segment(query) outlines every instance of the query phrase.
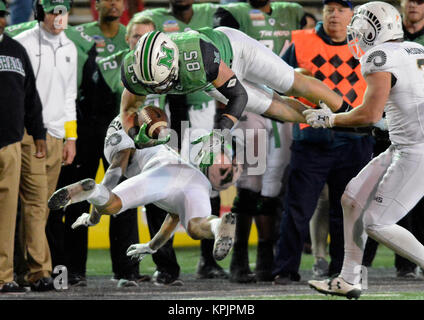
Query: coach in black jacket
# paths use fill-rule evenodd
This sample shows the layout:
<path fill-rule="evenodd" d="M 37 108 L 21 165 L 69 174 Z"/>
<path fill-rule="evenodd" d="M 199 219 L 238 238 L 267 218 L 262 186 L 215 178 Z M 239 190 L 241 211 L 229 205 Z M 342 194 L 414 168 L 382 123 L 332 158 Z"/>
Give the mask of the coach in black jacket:
<path fill-rule="evenodd" d="M 46 156 L 46 132 L 43 123 L 41 102 L 36 88 L 34 75 L 31 63 L 24 47 L 3 33 L 6 25 L 6 5 L 0 0 L 0 128 L 0 258 L 0 293 L 25 293 L 24 289 L 19 287 L 13 280 L 13 259 L 14 241 L 21 163 L 21 149 L 20 142 L 23 136 L 25 127 L 29 135 L 33 136 L 35 142 L 34 161 Z"/>

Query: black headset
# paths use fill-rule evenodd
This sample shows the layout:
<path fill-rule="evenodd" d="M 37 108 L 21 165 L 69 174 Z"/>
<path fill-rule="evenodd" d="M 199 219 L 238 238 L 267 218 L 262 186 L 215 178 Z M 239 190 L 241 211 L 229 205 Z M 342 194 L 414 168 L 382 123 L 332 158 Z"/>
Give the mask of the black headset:
<path fill-rule="evenodd" d="M 41 4 L 41 0 L 34 0 L 33 4 L 34 18 L 36 21 L 40 22 L 44 21 L 45 15 L 44 9 L 43 8 Z M 71 0 L 70 2 L 70 6 L 72 9 L 73 4 L 73 0 Z"/>

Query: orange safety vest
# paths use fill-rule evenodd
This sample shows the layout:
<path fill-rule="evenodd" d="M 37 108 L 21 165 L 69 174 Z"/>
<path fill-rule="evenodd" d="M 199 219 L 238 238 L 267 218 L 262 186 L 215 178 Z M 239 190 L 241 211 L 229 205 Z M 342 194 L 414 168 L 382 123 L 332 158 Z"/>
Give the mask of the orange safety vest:
<path fill-rule="evenodd" d="M 315 29 L 297 30 L 292 32 L 292 43 L 294 43 L 297 62 L 299 68 L 304 68 L 312 73 L 314 77 L 322 81 L 331 89 L 344 97 L 342 98 L 354 108 L 362 103 L 364 93 L 367 85 L 361 73 L 359 61 L 352 56 L 347 44 L 343 45 L 329 45 L 317 34 Z M 309 105 L 314 106 L 309 101 L 301 98 L 302 102 L 306 102 Z M 309 125 L 304 124 L 300 124 L 301 130 Z"/>

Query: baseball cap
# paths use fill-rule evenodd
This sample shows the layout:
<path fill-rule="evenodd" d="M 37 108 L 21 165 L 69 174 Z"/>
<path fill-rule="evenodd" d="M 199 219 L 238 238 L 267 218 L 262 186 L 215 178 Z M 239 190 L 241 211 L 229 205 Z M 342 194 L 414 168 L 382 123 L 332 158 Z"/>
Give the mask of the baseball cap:
<path fill-rule="evenodd" d="M 4 2 L 0 0 L 0 12 L 6 12 L 8 15 L 9 13 L 6 8 L 6 4 Z"/>
<path fill-rule="evenodd" d="M 344 0 L 323 0 L 323 3 L 324 5 L 329 3 L 334 2 L 338 3 L 346 7 L 350 7 L 348 8 L 353 9 L 353 6 L 352 1 Z"/>
<path fill-rule="evenodd" d="M 51 12 L 58 6 L 64 6 L 67 10 L 68 12 L 71 8 L 71 0 L 41 0 L 41 4 L 45 12 Z"/>

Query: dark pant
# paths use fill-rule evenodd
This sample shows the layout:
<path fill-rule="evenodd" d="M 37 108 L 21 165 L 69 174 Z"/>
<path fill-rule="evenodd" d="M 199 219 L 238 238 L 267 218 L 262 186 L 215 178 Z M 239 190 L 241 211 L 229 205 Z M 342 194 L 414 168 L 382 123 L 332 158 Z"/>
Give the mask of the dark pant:
<path fill-rule="evenodd" d="M 332 149 L 327 149 L 315 144 L 307 144 L 297 141 L 293 141 L 286 195 L 284 199 L 284 210 L 280 226 L 279 239 L 276 246 L 276 255 L 274 261 L 274 275 L 289 276 L 298 274 L 304 242 L 307 238 L 309 230 L 309 222 L 316 208 L 317 202 L 325 183 L 329 185 L 329 197 L 330 207 L 329 212 L 331 241 L 329 251 L 331 262 L 329 268 L 330 275 L 341 271 L 344 254 L 343 219 L 343 215 L 340 200 L 347 184 L 371 159 L 373 147 L 373 138 L 365 137 Z"/>
<path fill-rule="evenodd" d="M 84 227 L 79 227 L 75 230 L 70 227 L 82 213 L 89 212 L 90 204 L 86 201 L 71 205 L 64 209 L 51 211 L 47 222 L 46 231 L 51 251 L 53 267 L 57 265 L 65 265 L 70 273 L 85 275 L 86 271 L 88 236 L 88 229 Z M 112 264 L 114 274 L 123 277 L 133 274 L 138 274 L 139 263 L 126 256 L 126 250 L 132 244 L 139 242 L 136 209 L 130 209 L 115 217 L 110 217 L 110 230 L 109 234 Z M 103 155 L 103 150 L 105 133 L 94 134 L 85 129 L 83 132 L 78 131 L 77 154 L 73 164 L 62 168 L 57 189 L 86 178 L 95 178 L 101 158 L 106 171 L 108 164 Z"/>
<path fill-rule="evenodd" d="M 173 237 L 165 243 L 156 253 L 152 255 L 152 259 L 156 265 L 158 271 L 171 274 L 174 277 L 178 277 L 180 273 L 180 267 L 178 264 L 173 246 L 173 241 L 174 237 Z M 153 204 L 149 204 L 145 206 L 146 211 L 146 215 L 149 231 L 151 238 L 158 232 L 167 214 L 167 212 L 159 208 Z"/>

